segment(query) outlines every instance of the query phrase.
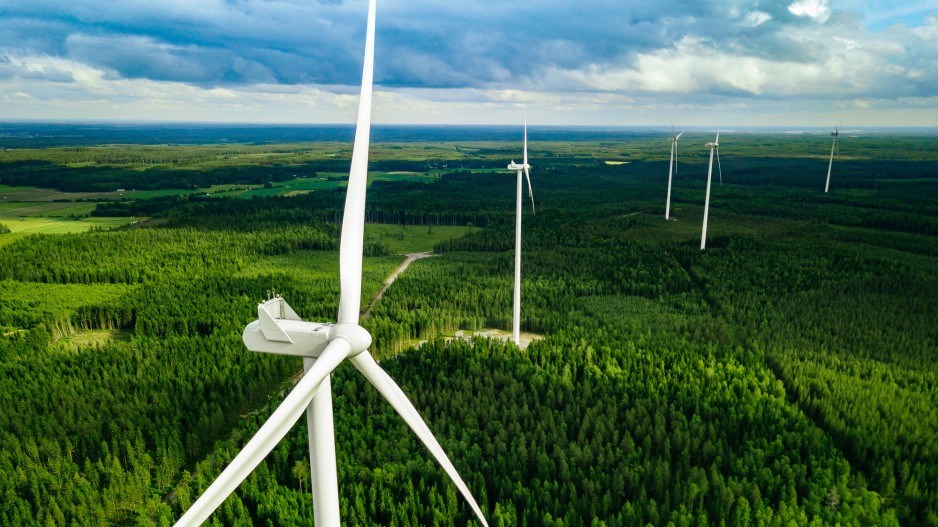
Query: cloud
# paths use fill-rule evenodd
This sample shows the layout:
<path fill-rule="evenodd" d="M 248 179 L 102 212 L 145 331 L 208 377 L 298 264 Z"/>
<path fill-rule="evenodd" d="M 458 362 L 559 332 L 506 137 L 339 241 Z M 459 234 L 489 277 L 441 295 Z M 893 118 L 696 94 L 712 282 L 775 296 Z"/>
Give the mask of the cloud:
<path fill-rule="evenodd" d="M 754 11 L 747 13 L 745 19 L 746 23 L 753 27 L 757 27 L 772 19 L 771 15 L 763 11 Z"/>
<path fill-rule="evenodd" d="M 822 23 L 826 22 L 830 17 L 831 13 L 829 5 L 829 0 L 798 0 L 789 5 L 788 10 L 793 14 L 800 17 L 808 17 Z"/>
<path fill-rule="evenodd" d="M 873 102 L 871 109 L 885 107 L 883 101 L 933 100 L 938 79 L 938 19 L 923 17 L 925 1 L 908 8 L 874 12 L 857 0 L 832 5 L 828 0 L 729 0 L 723 4 L 668 0 L 651 3 L 592 0 L 587 5 L 561 0 L 520 1 L 480 0 L 453 4 L 436 0 L 412 0 L 379 3 L 376 78 L 386 102 L 409 105 L 393 112 L 404 123 L 459 109 L 466 120 L 498 115 L 472 111 L 472 104 L 500 106 L 526 98 L 555 106 L 558 114 L 605 119 L 599 105 L 711 108 L 714 104 L 751 108 L 755 100 L 787 107 L 808 101 L 826 101 L 831 108 L 840 97 Z M 148 107 L 176 108 L 168 92 L 183 91 L 191 104 L 205 104 L 219 115 L 263 115 L 255 106 L 268 102 L 295 109 L 281 118 L 339 119 L 345 98 L 357 96 L 364 32 L 365 0 L 188 0 L 103 2 L 99 0 L 0 0 L 0 72 L 0 96 L 29 92 L 38 101 L 101 101 L 87 104 L 103 111 L 110 100 L 129 113 L 129 101 Z M 889 19 L 888 28 L 866 29 L 864 22 Z M 904 22 L 911 12 L 917 16 L 915 24 Z M 299 111 L 303 104 L 313 105 L 313 111 Z"/>
<path fill-rule="evenodd" d="M 54 60 L 41 60 L 29 61 L 15 60 L 6 55 L 0 55 L 0 80 L 10 80 L 14 79 L 30 81 L 57 83 L 72 83 L 76 81 L 71 73 L 62 69 L 56 65 Z"/>

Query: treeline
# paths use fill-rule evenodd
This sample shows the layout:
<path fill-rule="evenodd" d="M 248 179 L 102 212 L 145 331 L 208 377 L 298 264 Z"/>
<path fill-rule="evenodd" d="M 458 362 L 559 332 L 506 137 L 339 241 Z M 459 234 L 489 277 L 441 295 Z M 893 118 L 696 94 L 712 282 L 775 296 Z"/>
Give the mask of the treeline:
<path fill-rule="evenodd" d="M 0 297 L 0 332 L 7 336 L 42 327 L 45 333 L 56 339 L 69 336 L 79 329 L 115 329 L 132 327 L 136 311 L 124 300 L 133 292 L 133 286 L 105 284 L 82 285 L 72 284 L 48 284 L 7 280 L 0 280 L 0 288 L 4 289 Z"/>
<path fill-rule="evenodd" d="M 231 268 L 246 263 L 246 254 L 275 255 L 301 250 L 320 250 L 336 248 L 336 241 L 331 234 L 311 226 L 294 226 L 282 225 L 277 228 L 237 234 L 221 232 L 209 237 L 205 232 L 192 229 L 139 229 L 117 232 L 97 232 L 78 235 L 52 236 L 31 236 L 5 247 L 0 253 L 0 279 L 28 282 L 83 284 L 101 283 L 130 284 L 159 279 L 178 266 Z M 49 258 L 49 254 L 55 254 L 57 258 Z"/>
<path fill-rule="evenodd" d="M 36 161 L 5 163 L 0 183 L 13 186 L 36 186 L 55 189 L 65 192 L 111 192 L 117 189 L 151 190 L 168 189 L 190 189 L 222 184 L 262 184 L 274 181 L 286 181 L 298 177 L 316 177 L 316 172 L 303 165 L 247 165 L 197 169 L 165 167 L 160 165 L 139 169 L 110 166 L 94 166 L 72 167 Z"/>
<path fill-rule="evenodd" d="M 336 229 L 335 224 L 341 223 L 345 197 L 344 188 L 285 197 L 256 197 L 252 199 L 218 198 L 193 195 L 183 197 L 173 196 L 161 198 L 100 202 L 92 212 L 93 216 L 152 217 L 168 220 L 174 225 L 202 228 L 240 229 L 273 228 L 278 226 L 312 224 L 324 229 Z M 504 208 L 492 203 L 489 194 L 479 195 L 475 177 L 485 177 L 466 174 L 445 176 L 435 184 L 376 182 L 369 188 L 367 222 L 412 225 L 470 225 L 480 227 L 508 220 Z M 478 206 L 474 208 L 449 206 L 459 202 L 462 196 Z"/>

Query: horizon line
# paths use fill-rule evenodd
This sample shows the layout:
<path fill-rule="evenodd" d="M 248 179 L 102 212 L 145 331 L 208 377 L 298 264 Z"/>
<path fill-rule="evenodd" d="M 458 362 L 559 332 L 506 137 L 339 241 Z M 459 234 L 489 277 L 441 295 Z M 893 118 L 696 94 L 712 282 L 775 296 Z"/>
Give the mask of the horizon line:
<path fill-rule="evenodd" d="M 230 127 L 242 126 L 249 127 L 354 127 L 355 122 L 310 122 L 306 123 L 292 122 L 262 121 L 210 121 L 123 119 L 38 119 L 0 118 L 0 124 L 56 124 L 73 125 L 86 124 L 119 126 L 124 125 L 201 126 Z M 671 122 L 658 124 L 546 124 L 528 123 L 528 127 L 537 128 L 568 129 L 638 129 L 671 128 Z M 445 128 L 463 127 L 468 128 L 515 128 L 521 125 L 493 123 L 411 123 L 396 122 L 392 123 L 372 123 L 372 127 Z M 747 124 L 735 125 L 723 123 L 723 126 L 739 129 L 790 129 L 794 128 L 827 129 L 837 125 L 795 124 L 769 124 L 761 125 Z M 870 125 L 856 124 L 849 129 L 874 130 L 938 130 L 938 125 Z M 679 127 L 684 129 L 693 128 L 711 129 L 713 125 L 689 124 Z"/>

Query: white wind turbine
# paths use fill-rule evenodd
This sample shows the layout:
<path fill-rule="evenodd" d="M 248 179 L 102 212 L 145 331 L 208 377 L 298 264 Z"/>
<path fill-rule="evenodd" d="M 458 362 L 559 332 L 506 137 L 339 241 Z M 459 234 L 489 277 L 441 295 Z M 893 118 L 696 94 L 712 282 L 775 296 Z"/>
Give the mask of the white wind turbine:
<path fill-rule="evenodd" d="M 707 182 L 705 204 L 703 219 L 703 223 L 700 249 L 704 251 L 706 241 L 708 216 L 712 175 L 712 167 L 714 156 L 714 151 L 716 154 L 721 183 L 722 181 L 722 172 L 719 157 L 719 139 L 720 131 L 718 130 L 715 141 L 706 143 L 705 146 L 710 148 L 710 157 Z"/>
<path fill-rule="evenodd" d="M 670 138 L 671 145 L 671 149 L 669 169 L 668 186 L 666 204 L 666 211 L 665 216 L 666 220 L 670 219 L 670 205 L 672 182 L 672 174 L 676 173 L 676 165 L 677 143 L 684 131 Z M 672 121 L 672 133 L 676 132 Z"/>
<path fill-rule="evenodd" d="M 833 137 L 832 149 L 831 151 L 828 171 L 825 186 L 825 193 L 828 193 L 833 159 L 835 153 L 839 131 L 841 125 L 838 125 L 831 134 Z"/>
<path fill-rule="evenodd" d="M 174 525 L 188 527 L 201 525 L 223 502 L 278 443 L 305 412 L 308 418 L 315 522 L 316 527 L 338 527 L 340 523 L 330 374 L 343 360 L 349 359 L 354 365 L 395 409 L 429 450 L 461 492 L 482 524 L 487 524 L 478 505 L 428 427 L 397 384 L 376 362 L 368 350 L 373 338 L 359 323 L 361 293 L 364 223 L 373 72 L 376 0 L 370 0 L 360 102 L 340 243 L 340 296 L 337 324 L 304 322 L 281 297 L 275 297 L 258 305 L 258 319 L 244 328 L 243 339 L 249 350 L 303 357 L 305 374 L 281 404 L 221 474 Z"/>
<path fill-rule="evenodd" d="M 525 107 L 523 163 L 519 165 L 513 161 L 508 165 L 508 169 L 517 171 L 516 214 L 515 260 L 515 271 L 513 305 L 512 340 L 516 345 L 520 345 L 521 283 L 521 240 L 522 218 L 522 173 L 526 176 L 533 212 L 534 206 L 533 193 L 530 180 L 527 150 L 527 138 L 526 109 Z"/>

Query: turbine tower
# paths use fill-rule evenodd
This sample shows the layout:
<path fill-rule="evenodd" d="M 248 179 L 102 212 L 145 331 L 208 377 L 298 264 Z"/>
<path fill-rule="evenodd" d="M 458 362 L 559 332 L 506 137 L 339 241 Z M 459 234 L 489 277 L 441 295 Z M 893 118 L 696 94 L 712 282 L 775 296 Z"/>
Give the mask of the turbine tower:
<path fill-rule="evenodd" d="M 700 249 L 704 251 L 706 242 L 709 205 L 712 174 L 712 166 L 714 158 L 714 151 L 716 154 L 721 182 L 722 180 L 722 172 L 719 157 L 719 139 L 720 131 L 718 130 L 715 141 L 706 143 L 705 146 L 710 148 L 710 157 L 707 181 L 705 204 L 703 219 L 703 223 Z"/>
<path fill-rule="evenodd" d="M 828 193 L 833 159 L 835 152 L 837 143 L 837 139 L 839 135 L 839 130 L 842 125 L 837 125 L 831 134 L 833 137 L 832 149 L 831 150 L 829 165 L 825 186 L 825 193 Z"/>
<path fill-rule="evenodd" d="M 305 374 L 281 404 L 219 476 L 174 525 L 182 527 L 200 526 L 209 517 L 278 443 L 305 412 L 309 420 L 309 431 L 315 523 L 316 527 L 340 527 L 330 374 L 347 358 L 395 409 L 428 449 L 460 491 L 482 524 L 488 526 L 481 510 L 428 427 L 398 385 L 377 363 L 367 350 L 373 338 L 359 323 L 361 295 L 364 223 L 372 94 L 376 0 L 370 0 L 360 102 L 341 235 L 339 260 L 340 292 L 337 324 L 302 321 L 282 297 L 276 296 L 258 305 L 258 319 L 245 328 L 242 337 L 249 350 L 303 357 Z"/>
<path fill-rule="evenodd" d="M 509 170 L 517 171 L 516 214 L 515 259 L 514 293 L 513 298 L 513 313 L 512 340 L 516 345 L 520 345 L 521 286 L 521 241 L 522 219 L 522 172 L 527 180 L 529 195 L 532 205 L 532 213 L 534 209 L 533 193 L 530 180 L 527 150 L 527 139 L 526 108 L 525 106 L 523 163 L 519 165 L 512 160 L 508 166 Z"/>
<path fill-rule="evenodd" d="M 671 144 L 671 148 L 669 169 L 668 186 L 666 202 L 666 211 L 665 216 L 666 220 L 670 220 L 670 206 L 672 182 L 672 174 L 676 172 L 677 143 L 680 137 L 684 132 L 683 130 L 681 133 L 671 137 L 670 140 Z M 672 133 L 676 132 L 672 121 Z"/>

